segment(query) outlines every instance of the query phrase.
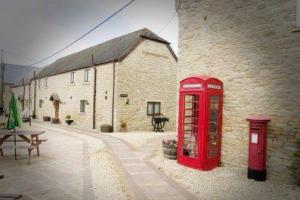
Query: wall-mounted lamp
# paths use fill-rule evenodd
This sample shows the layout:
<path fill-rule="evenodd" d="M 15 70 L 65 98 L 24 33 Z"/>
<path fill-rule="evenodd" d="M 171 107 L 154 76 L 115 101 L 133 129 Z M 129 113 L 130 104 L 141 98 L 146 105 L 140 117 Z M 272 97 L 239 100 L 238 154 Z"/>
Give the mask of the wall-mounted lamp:
<path fill-rule="evenodd" d="M 129 101 L 130 103 L 129 99 L 129 97 L 126 101 L 126 105 L 129 105 Z"/>

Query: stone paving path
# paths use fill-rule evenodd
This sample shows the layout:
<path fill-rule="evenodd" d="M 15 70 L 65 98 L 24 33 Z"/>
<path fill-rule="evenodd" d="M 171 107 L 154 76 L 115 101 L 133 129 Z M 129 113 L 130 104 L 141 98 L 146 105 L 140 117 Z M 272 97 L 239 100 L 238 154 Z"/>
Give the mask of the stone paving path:
<path fill-rule="evenodd" d="M 114 157 L 118 162 L 127 183 L 127 187 L 131 190 L 135 199 L 140 200 L 140 199 L 145 200 L 149 199 L 162 200 L 175 200 L 198 199 L 187 191 L 180 185 L 176 183 L 171 179 L 165 175 L 160 171 L 152 164 L 148 160 L 155 152 L 155 151 L 160 144 L 162 139 L 169 138 L 163 135 L 148 142 L 147 141 L 147 145 L 138 150 L 134 149 L 130 144 L 123 140 L 119 138 L 114 137 L 112 132 L 108 134 L 100 133 L 93 133 L 88 135 L 102 140 L 109 148 L 112 152 Z M 82 134 L 86 135 L 86 131 L 76 129 L 72 129 L 75 131 Z"/>
<path fill-rule="evenodd" d="M 176 200 L 193 199 L 197 199 L 185 190 L 179 185 L 161 173 L 145 159 L 152 154 L 156 146 L 158 145 L 153 142 L 148 143 L 147 147 L 144 148 L 145 150 L 139 153 L 134 151 L 129 145 L 120 139 L 114 137 L 107 134 L 102 134 L 97 137 L 102 139 L 111 149 L 113 153 L 118 160 L 121 166 L 127 175 L 127 179 L 130 183 L 129 188 L 134 192 L 136 199 L 157 199 L 161 200 L 165 199 Z"/>

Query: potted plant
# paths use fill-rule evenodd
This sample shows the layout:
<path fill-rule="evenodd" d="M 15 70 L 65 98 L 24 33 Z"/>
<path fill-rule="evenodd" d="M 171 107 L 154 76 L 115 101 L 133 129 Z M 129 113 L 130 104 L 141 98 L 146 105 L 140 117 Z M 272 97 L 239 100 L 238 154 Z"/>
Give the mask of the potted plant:
<path fill-rule="evenodd" d="M 127 123 L 123 120 L 121 120 L 120 127 L 120 132 L 128 132 Z"/>
<path fill-rule="evenodd" d="M 177 158 L 177 141 L 173 139 L 171 140 L 162 140 L 162 144 L 164 157 L 169 159 L 176 160 Z"/>
<path fill-rule="evenodd" d="M 51 121 L 51 118 L 48 116 L 43 116 L 43 121 Z"/>
<path fill-rule="evenodd" d="M 72 124 L 74 120 L 71 119 L 71 115 L 68 115 L 64 118 L 66 119 L 65 122 L 69 125 L 71 125 Z"/>
<path fill-rule="evenodd" d="M 108 133 L 114 132 L 113 131 L 113 127 L 112 126 L 108 124 L 105 124 L 100 127 L 101 132 Z"/>

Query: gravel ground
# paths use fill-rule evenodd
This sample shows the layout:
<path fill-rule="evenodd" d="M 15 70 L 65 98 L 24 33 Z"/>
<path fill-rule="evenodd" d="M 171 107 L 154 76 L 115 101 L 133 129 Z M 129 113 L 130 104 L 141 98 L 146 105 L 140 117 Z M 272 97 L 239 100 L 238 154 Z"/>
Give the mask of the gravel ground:
<path fill-rule="evenodd" d="M 173 132 L 165 132 L 161 133 L 157 132 L 115 132 L 117 133 L 112 133 L 112 136 L 119 138 L 124 140 L 136 148 L 139 148 L 143 146 L 150 140 L 161 137 L 161 136 L 166 135 L 166 136 L 173 135 L 176 137 L 175 133 Z"/>
<path fill-rule="evenodd" d="M 227 167 L 220 167 L 208 172 L 204 172 L 179 165 L 176 161 L 164 159 L 161 150 L 159 150 L 156 155 L 151 160 L 151 162 L 167 175 L 174 179 L 178 183 L 183 185 L 186 189 L 192 193 L 200 199 L 231 199 L 265 199 L 269 200 L 278 199 L 282 199 L 286 200 L 291 199 L 295 200 L 300 198 L 300 188 L 296 186 L 282 184 L 278 182 L 271 180 L 264 182 L 257 182 L 252 180 L 248 180 L 246 176 L 246 171 Z"/>

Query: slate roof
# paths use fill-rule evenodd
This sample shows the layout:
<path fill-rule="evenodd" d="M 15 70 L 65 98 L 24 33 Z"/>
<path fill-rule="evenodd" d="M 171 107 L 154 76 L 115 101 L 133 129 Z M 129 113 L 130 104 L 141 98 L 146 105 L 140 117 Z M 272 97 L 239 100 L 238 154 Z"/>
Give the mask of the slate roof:
<path fill-rule="evenodd" d="M 24 80 L 24 84 L 26 85 L 30 84 L 30 82 L 34 77 L 34 72 L 36 72 L 36 75 L 45 68 L 39 67 L 33 67 L 33 69 L 28 73 L 18 79 L 18 82 L 17 80 L 13 87 L 15 87 L 23 85 L 23 78 Z"/>
<path fill-rule="evenodd" d="M 10 64 L 5 64 L 4 75 L 4 84 L 9 84 L 13 85 L 19 82 L 20 80 L 21 79 L 31 73 L 36 69 L 35 67 L 25 66 L 16 65 Z"/>
<path fill-rule="evenodd" d="M 149 30 L 145 28 L 116 38 L 115 38 L 73 54 L 67 56 L 59 59 L 53 63 L 45 67 L 38 73 L 37 72 L 36 78 L 41 78 L 58 74 L 71 71 L 80 69 L 92 66 L 92 54 L 94 58 L 94 65 L 98 65 L 115 61 L 120 61 L 126 57 L 143 39 L 148 39 L 167 44 L 171 52 L 176 60 L 176 57 L 170 46 L 169 47 L 170 43 Z"/>

